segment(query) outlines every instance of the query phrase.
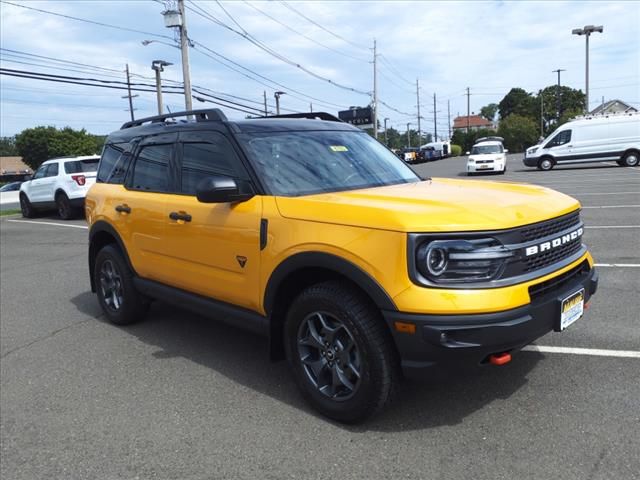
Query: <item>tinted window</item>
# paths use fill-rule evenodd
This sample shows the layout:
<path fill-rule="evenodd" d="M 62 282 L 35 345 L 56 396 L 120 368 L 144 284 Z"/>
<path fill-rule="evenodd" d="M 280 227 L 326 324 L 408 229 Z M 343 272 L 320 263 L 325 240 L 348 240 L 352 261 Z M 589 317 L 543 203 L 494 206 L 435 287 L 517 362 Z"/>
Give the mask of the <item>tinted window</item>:
<path fill-rule="evenodd" d="M 390 151 L 364 132 L 342 131 L 306 131 L 296 132 L 249 133 L 238 135 L 247 150 L 253 165 L 274 195 L 292 196 L 415 182 L 419 181 L 419 177 Z"/>
<path fill-rule="evenodd" d="M 181 171 L 181 192 L 189 194 L 195 194 L 197 185 L 199 181 L 208 176 L 217 175 L 222 175 L 234 177 L 245 177 L 242 173 L 240 162 L 227 139 L 220 135 L 216 134 L 211 136 L 215 143 L 183 143 L 183 155 Z"/>
<path fill-rule="evenodd" d="M 544 147 L 547 148 L 558 146 L 568 143 L 571 139 L 571 130 L 566 130 L 559 133 L 548 142 Z"/>
<path fill-rule="evenodd" d="M 153 145 L 142 148 L 135 162 L 132 186 L 135 189 L 160 192 L 168 192 L 169 180 L 168 176 L 169 172 L 168 166 L 172 152 L 172 145 Z"/>
<path fill-rule="evenodd" d="M 64 167 L 65 173 L 70 174 L 84 173 L 93 172 L 97 171 L 99 159 L 96 158 L 94 159 L 81 160 L 65 162 Z"/>
<path fill-rule="evenodd" d="M 37 169 L 32 178 L 35 179 L 43 178 L 45 175 L 46 170 L 48 169 L 48 165 L 42 165 Z"/>
<path fill-rule="evenodd" d="M 107 183 L 120 184 L 124 184 L 125 175 L 131 159 L 131 154 L 127 151 L 130 144 L 124 143 L 117 144 L 107 144 L 103 150 L 99 165 L 97 176 L 97 181 Z"/>
<path fill-rule="evenodd" d="M 53 164 L 49 164 L 45 174 L 45 177 L 50 177 L 57 176 L 58 174 L 59 168 L 58 163 L 51 163 Z"/>
<path fill-rule="evenodd" d="M 471 155 L 488 154 L 503 153 L 503 149 L 502 145 L 477 145 L 472 148 Z"/>

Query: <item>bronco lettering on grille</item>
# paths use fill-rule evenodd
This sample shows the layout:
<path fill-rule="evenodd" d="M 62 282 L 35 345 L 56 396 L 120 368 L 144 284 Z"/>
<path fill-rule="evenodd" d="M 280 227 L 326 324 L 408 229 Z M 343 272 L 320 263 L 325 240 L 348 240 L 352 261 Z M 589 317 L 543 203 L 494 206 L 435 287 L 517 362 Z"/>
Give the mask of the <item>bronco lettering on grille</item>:
<path fill-rule="evenodd" d="M 530 246 L 525 249 L 525 255 L 529 256 L 544 252 L 566 244 L 575 240 L 581 237 L 583 233 L 583 228 L 581 227 L 576 230 L 567 234 L 561 236 L 546 242 L 541 243 L 537 245 Z"/>

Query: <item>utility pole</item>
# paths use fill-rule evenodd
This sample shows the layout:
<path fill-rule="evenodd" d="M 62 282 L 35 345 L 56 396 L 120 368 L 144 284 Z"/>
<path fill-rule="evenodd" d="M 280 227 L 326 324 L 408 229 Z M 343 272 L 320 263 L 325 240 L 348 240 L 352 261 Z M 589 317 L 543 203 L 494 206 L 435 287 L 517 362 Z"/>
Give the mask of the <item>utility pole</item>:
<path fill-rule="evenodd" d="M 266 91 L 266 90 L 263 91 L 264 109 L 264 115 L 265 117 L 268 116 L 267 100 Z"/>
<path fill-rule="evenodd" d="M 160 72 L 164 71 L 164 66 L 169 66 L 173 64 L 162 60 L 153 60 L 151 67 L 155 72 L 156 86 L 157 99 L 158 115 L 163 115 L 163 103 L 162 94 L 161 77 Z"/>
<path fill-rule="evenodd" d="M 556 92 L 557 121 L 559 122 L 561 114 L 561 83 L 560 76 L 561 72 L 566 71 L 565 69 L 558 69 L 551 72 L 557 73 L 557 88 Z"/>
<path fill-rule="evenodd" d="M 132 99 L 138 96 L 137 94 L 132 96 L 131 92 L 130 75 L 128 64 L 126 64 L 126 68 L 127 86 L 128 93 L 126 96 L 122 96 L 122 98 L 127 98 L 129 103 L 129 109 L 131 120 L 132 122 L 134 119 L 134 111 Z"/>
<path fill-rule="evenodd" d="M 313 113 L 313 104 L 311 103 L 309 104 L 310 108 L 310 113 Z"/>
<path fill-rule="evenodd" d="M 467 89 L 467 94 L 466 92 L 467 100 L 467 135 L 470 131 L 470 117 L 469 119 L 470 113 L 470 90 L 468 86 Z"/>
<path fill-rule="evenodd" d="M 436 100 L 436 93 L 434 93 L 433 98 L 433 104 L 434 112 L 433 110 L 434 118 L 434 141 L 438 141 L 437 130 L 437 119 Z"/>
<path fill-rule="evenodd" d="M 544 137 L 543 122 L 543 121 L 544 101 L 542 93 L 540 95 L 540 101 L 541 99 L 540 106 L 540 132 L 541 137 Z"/>
<path fill-rule="evenodd" d="M 378 138 L 377 125 L 377 99 L 378 101 L 377 92 L 377 48 L 376 39 L 374 39 L 373 50 L 373 126 L 374 138 Z"/>
<path fill-rule="evenodd" d="M 411 123 L 407 123 L 407 145 L 410 149 L 411 145 L 410 130 L 410 127 Z"/>
<path fill-rule="evenodd" d="M 278 91 L 274 92 L 274 95 L 276 103 L 276 115 L 280 115 L 280 96 L 286 94 L 286 92 L 281 91 Z"/>
<path fill-rule="evenodd" d="M 192 97 L 190 73 L 189 58 L 189 42 L 187 30 L 184 0 L 178 0 L 178 6 L 181 19 L 181 24 L 179 28 L 180 34 L 180 42 L 182 61 L 185 102 L 186 111 L 190 111 L 193 109 L 192 104 Z"/>
<path fill-rule="evenodd" d="M 384 118 L 384 133 L 385 145 L 388 146 L 387 125 L 387 120 L 388 122 L 389 118 Z"/>
<path fill-rule="evenodd" d="M 417 106 L 417 114 L 418 136 L 418 141 L 419 145 L 422 141 L 421 130 L 421 121 L 420 106 L 419 85 L 419 81 L 420 80 L 416 79 L 416 84 Z"/>
<path fill-rule="evenodd" d="M 450 100 L 447 100 L 447 104 L 448 120 L 448 137 L 450 141 L 452 135 L 451 131 L 451 127 L 450 108 Z"/>

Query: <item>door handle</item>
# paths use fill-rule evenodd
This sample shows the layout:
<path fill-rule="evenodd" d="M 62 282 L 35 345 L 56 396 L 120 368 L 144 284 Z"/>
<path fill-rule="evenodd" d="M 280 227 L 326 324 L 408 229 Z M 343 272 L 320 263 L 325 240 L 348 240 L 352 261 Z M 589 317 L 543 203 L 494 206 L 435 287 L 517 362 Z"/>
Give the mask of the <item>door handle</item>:
<path fill-rule="evenodd" d="M 115 208 L 116 211 L 120 213 L 124 213 L 128 214 L 131 213 L 131 209 L 128 205 L 124 204 L 120 205 L 117 205 Z"/>
<path fill-rule="evenodd" d="M 171 220 L 178 221 L 189 222 L 192 220 L 192 216 L 184 212 L 172 212 L 168 215 Z"/>

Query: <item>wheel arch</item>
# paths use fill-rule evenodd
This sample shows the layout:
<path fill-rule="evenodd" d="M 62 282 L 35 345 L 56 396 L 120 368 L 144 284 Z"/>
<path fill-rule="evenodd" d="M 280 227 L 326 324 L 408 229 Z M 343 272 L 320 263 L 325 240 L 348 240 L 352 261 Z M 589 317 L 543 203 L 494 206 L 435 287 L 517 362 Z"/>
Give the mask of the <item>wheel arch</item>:
<path fill-rule="evenodd" d="M 359 267 L 351 262 L 335 255 L 319 252 L 305 252 L 296 254 L 288 258 L 278 265 L 271 275 L 266 285 L 264 297 L 264 307 L 269 319 L 269 326 L 270 348 L 272 359 L 282 359 L 284 355 L 283 335 L 285 318 L 291 301 L 304 289 L 314 284 L 329 280 L 346 280 L 365 295 L 369 300 L 381 310 L 397 311 L 397 307 L 391 298 L 378 282 Z"/>
<path fill-rule="evenodd" d="M 89 234 L 89 243 L 88 260 L 90 277 L 91 291 L 95 293 L 96 289 L 94 274 L 95 259 L 99 251 L 107 245 L 114 244 L 119 248 L 122 253 L 129 268 L 135 273 L 124 244 L 121 238 L 113 226 L 105 221 L 98 221 L 92 225 Z"/>

